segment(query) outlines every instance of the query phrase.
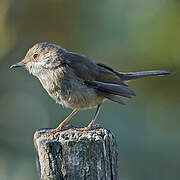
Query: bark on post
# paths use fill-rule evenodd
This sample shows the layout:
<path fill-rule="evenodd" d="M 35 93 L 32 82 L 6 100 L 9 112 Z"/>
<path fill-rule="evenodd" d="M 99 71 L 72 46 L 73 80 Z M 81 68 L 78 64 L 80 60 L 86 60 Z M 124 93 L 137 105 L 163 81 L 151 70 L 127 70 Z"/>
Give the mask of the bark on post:
<path fill-rule="evenodd" d="M 37 158 L 37 163 L 39 176 L 41 180 L 104 180 L 119 180 L 119 176 L 117 164 L 117 149 L 114 137 L 112 133 L 108 130 L 103 128 L 98 129 L 85 132 L 77 132 L 72 130 L 68 130 L 57 133 L 53 135 L 49 133 L 49 130 L 40 130 L 35 133 L 34 138 L 34 142 L 36 150 Z"/>

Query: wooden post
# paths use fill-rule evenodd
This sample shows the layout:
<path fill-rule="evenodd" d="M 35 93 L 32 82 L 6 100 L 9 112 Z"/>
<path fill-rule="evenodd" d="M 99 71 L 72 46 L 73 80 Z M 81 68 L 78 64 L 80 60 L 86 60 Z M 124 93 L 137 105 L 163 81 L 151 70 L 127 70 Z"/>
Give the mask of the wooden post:
<path fill-rule="evenodd" d="M 108 130 L 103 128 L 98 129 L 85 132 L 74 131 L 70 129 L 68 130 L 59 132 L 54 135 L 50 134 L 50 130 L 40 130 L 35 133 L 34 138 L 34 142 L 36 150 L 37 158 L 37 164 L 39 176 L 41 180 L 119 180 L 119 176 L 117 164 L 117 149 L 114 137 L 112 133 Z"/>

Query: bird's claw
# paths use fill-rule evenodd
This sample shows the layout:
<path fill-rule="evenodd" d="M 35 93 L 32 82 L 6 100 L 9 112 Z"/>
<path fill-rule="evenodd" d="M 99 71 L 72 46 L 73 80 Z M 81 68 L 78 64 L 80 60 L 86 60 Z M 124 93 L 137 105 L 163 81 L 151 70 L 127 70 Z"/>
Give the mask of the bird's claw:
<path fill-rule="evenodd" d="M 54 129 L 49 132 L 53 134 L 54 134 L 58 132 L 67 130 L 71 128 L 72 127 L 66 126 L 61 126 L 63 127 L 59 127 Z"/>
<path fill-rule="evenodd" d="M 87 131 L 97 129 L 99 128 L 99 125 L 95 124 L 97 125 L 93 125 L 89 127 L 90 126 L 88 126 L 84 128 L 80 128 L 72 129 L 74 131 L 86 132 Z"/>

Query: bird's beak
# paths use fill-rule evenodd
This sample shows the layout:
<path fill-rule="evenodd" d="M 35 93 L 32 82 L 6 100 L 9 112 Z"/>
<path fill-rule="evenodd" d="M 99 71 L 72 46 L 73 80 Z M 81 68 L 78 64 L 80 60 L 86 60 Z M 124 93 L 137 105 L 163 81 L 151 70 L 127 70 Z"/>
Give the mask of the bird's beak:
<path fill-rule="evenodd" d="M 19 62 L 10 66 L 10 69 L 20 67 L 24 67 L 25 66 L 25 62 L 23 60 Z"/>

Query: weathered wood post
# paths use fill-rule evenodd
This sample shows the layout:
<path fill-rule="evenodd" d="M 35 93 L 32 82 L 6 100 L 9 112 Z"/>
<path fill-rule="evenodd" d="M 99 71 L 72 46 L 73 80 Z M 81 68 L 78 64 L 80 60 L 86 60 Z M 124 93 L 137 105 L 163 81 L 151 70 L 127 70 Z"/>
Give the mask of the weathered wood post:
<path fill-rule="evenodd" d="M 37 156 L 37 163 L 39 176 L 41 180 L 119 180 L 119 176 L 117 164 L 117 149 L 115 139 L 112 133 L 108 130 L 103 128 L 99 128 L 99 129 L 82 132 L 70 130 L 63 131 L 55 134 L 55 135 L 50 134 L 48 130 L 40 130 L 35 133 L 34 138 L 34 142 L 36 150 Z"/>

